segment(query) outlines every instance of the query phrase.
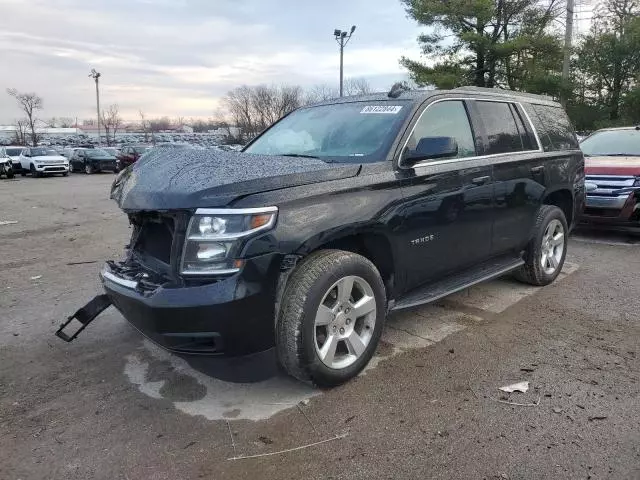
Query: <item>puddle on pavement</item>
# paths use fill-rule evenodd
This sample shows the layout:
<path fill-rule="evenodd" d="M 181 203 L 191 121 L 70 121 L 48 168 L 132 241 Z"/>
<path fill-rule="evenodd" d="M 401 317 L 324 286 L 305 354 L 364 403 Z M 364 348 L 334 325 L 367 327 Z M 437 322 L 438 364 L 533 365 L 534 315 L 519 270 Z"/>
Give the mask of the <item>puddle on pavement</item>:
<path fill-rule="evenodd" d="M 300 402 L 321 394 L 322 392 L 285 375 L 277 368 L 274 350 L 247 357 L 230 359 L 192 356 L 182 357 L 166 351 L 145 339 L 141 347 L 126 357 L 125 375 L 144 394 L 152 398 L 170 400 L 178 410 L 190 415 L 203 416 L 209 420 L 265 420 L 281 411 L 294 407 Z M 378 353 L 364 370 L 362 376 L 376 368 L 381 362 L 408 350 L 428 347 L 473 324 L 485 320 L 480 316 L 461 312 L 451 308 L 434 304 L 393 314 L 389 317 Z M 502 311 L 540 290 L 509 279 L 499 279 L 450 296 L 451 303 L 493 315 Z M 559 279 L 564 278 L 577 270 L 578 265 L 567 263 Z"/>

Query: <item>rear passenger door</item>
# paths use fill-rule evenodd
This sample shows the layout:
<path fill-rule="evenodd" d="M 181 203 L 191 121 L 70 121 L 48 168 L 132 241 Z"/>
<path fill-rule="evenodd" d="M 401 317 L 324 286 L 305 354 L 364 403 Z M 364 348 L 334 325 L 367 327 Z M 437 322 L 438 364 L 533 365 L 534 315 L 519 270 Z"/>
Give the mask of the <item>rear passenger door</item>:
<path fill-rule="evenodd" d="M 403 154 L 415 148 L 422 137 L 453 137 L 458 145 L 458 154 L 450 157 L 422 161 L 411 168 L 403 168 L 401 158 L 399 164 L 406 177 L 403 187 L 404 203 L 402 208 L 404 219 L 402 226 L 403 268 L 398 270 L 406 272 L 405 286 L 409 289 L 436 279 L 445 274 L 464 268 L 487 258 L 490 254 L 493 215 L 492 211 L 493 193 L 491 165 L 479 159 L 474 128 L 469 120 L 467 104 L 464 100 L 444 99 L 429 104 L 420 114 L 407 139 Z"/>
<path fill-rule="evenodd" d="M 522 248 L 528 241 L 537 210 L 545 193 L 545 166 L 541 150 L 533 129 L 522 106 L 516 102 L 478 99 L 472 102 L 471 109 L 480 126 L 483 146 L 483 154 L 488 157 L 493 165 L 495 209 L 495 220 L 493 226 L 492 253 L 497 255 Z"/>

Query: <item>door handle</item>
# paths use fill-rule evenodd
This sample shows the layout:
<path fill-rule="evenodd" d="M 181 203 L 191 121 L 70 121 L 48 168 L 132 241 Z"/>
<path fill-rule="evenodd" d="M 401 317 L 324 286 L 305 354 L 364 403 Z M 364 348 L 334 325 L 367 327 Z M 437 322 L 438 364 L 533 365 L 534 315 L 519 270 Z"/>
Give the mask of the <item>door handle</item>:
<path fill-rule="evenodd" d="M 481 185 L 485 184 L 489 182 L 491 178 L 490 176 L 480 176 L 482 177 L 477 177 L 472 179 L 471 182 L 476 185 Z"/>
<path fill-rule="evenodd" d="M 541 166 L 538 166 L 531 168 L 531 172 L 534 174 L 539 174 L 544 172 L 545 168 L 542 164 Z"/>

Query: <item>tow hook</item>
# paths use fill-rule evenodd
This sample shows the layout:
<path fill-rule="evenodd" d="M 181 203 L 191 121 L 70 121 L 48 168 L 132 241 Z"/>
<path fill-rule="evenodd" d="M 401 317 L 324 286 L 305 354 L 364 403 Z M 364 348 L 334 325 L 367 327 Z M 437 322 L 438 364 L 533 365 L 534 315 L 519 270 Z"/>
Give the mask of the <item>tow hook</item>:
<path fill-rule="evenodd" d="M 66 342 L 70 342 L 76 338 L 96 317 L 112 304 L 111 300 L 106 293 L 95 297 L 85 305 L 79 309 L 64 322 L 54 334 Z M 81 325 L 74 333 L 70 335 L 64 332 L 64 331 L 75 318 Z"/>

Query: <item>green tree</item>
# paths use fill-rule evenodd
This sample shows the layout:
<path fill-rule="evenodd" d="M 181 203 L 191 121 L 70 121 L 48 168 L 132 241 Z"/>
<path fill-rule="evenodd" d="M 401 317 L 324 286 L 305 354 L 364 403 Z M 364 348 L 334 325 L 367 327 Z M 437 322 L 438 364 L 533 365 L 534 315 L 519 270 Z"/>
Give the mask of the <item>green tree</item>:
<path fill-rule="evenodd" d="M 640 0 L 607 0 L 599 11 L 589 34 L 585 37 L 576 51 L 576 58 L 574 63 L 578 97 L 577 102 L 601 108 L 611 124 L 625 123 L 626 119 L 620 117 L 623 110 L 623 103 L 631 104 L 637 93 L 632 93 L 638 84 L 640 73 Z"/>
<path fill-rule="evenodd" d="M 430 63 L 425 63 L 404 57 L 400 61 L 409 71 L 411 79 L 420 85 L 433 85 L 439 88 L 449 88 L 469 84 L 482 87 L 501 87 L 557 94 L 561 87 L 559 76 L 562 47 L 559 39 L 550 28 L 553 22 L 562 12 L 563 3 L 559 0 L 400 0 L 406 7 L 408 15 L 430 30 L 418 38 L 423 54 Z"/>

